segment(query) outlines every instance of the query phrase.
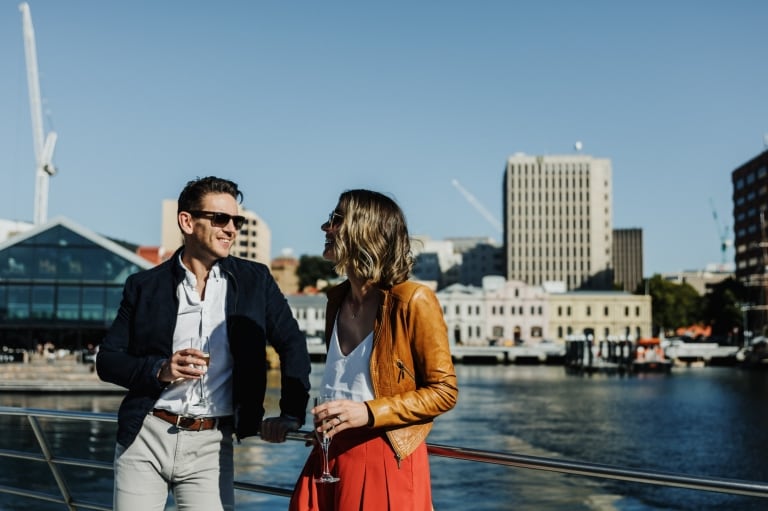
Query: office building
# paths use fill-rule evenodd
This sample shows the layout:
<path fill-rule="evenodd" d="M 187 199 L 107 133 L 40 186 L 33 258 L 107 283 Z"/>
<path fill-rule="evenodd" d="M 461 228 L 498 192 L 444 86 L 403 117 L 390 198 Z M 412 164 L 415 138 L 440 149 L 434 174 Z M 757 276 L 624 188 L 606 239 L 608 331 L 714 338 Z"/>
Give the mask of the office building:
<path fill-rule="evenodd" d="M 568 155 L 535 156 L 516 154 L 508 158 L 505 169 L 503 190 L 504 240 L 507 279 L 523 281 L 533 286 L 553 281 L 563 281 L 568 289 L 610 289 L 613 283 L 612 266 L 612 172 L 610 160 L 579 154 Z"/>
<path fill-rule="evenodd" d="M 461 263 L 459 267 L 459 277 L 458 282 L 466 285 L 481 286 L 484 276 L 504 276 L 504 256 L 503 247 L 496 241 L 490 238 L 472 237 L 466 237 L 460 238 L 452 237 L 445 240 L 452 243 L 456 253 L 461 254 Z"/>
<path fill-rule="evenodd" d="M 643 242 L 642 229 L 638 228 L 613 229 L 613 274 L 614 284 L 620 287 L 623 291 L 635 292 L 643 281 Z"/>
<path fill-rule="evenodd" d="M 460 268 L 462 264 L 462 256 L 454 250 L 454 244 L 447 240 L 433 240 L 427 236 L 412 236 L 411 249 L 414 257 L 413 278 L 423 282 L 431 282 L 434 287 L 441 289 L 454 283 L 458 282 Z"/>
<path fill-rule="evenodd" d="M 735 265 L 735 277 L 747 287 L 749 304 L 747 323 L 752 331 L 761 332 L 768 323 L 768 211 L 768 149 L 740 166 L 732 172 L 733 198 Z M 723 253 L 728 240 L 722 239 Z"/>

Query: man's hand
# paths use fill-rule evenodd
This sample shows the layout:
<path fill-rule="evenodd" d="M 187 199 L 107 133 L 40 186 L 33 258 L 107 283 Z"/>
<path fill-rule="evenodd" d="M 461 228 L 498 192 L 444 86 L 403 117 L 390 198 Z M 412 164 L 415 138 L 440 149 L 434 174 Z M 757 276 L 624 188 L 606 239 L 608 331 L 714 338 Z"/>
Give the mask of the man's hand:
<path fill-rule="evenodd" d="M 284 417 L 271 417 L 263 420 L 261 427 L 261 436 L 262 440 L 273 443 L 280 443 L 285 442 L 287 431 L 297 431 L 300 427 L 298 420 Z"/>

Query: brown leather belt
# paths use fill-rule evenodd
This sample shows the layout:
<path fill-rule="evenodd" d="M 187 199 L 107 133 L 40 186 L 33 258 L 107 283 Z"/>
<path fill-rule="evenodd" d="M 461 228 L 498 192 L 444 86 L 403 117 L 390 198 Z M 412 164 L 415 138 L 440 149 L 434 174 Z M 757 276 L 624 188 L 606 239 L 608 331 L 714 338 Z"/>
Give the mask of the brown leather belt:
<path fill-rule="evenodd" d="M 232 417 L 216 417 L 196 418 L 178 415 L 162 409 L 153 409 L 151 414 L 175 426 L 180 429 L 187 430 L 200 431 L 214 429 L 219 425 L 229 421 Z"/>

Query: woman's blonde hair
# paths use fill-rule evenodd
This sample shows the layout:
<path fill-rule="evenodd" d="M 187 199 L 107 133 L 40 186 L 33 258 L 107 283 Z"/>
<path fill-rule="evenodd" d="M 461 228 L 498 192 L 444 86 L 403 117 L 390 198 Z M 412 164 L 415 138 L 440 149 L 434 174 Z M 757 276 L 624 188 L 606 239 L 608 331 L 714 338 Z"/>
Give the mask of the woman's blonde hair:
<path fill-rule="evenodd" d="M 342 276 L 349 270 L 357 277 L 384 289 L 407 280 L 413 267 L 413 257 L 411 253 L 410 239 L 404 214 L 394 200 L 378 192 L 361 189 L 347 190 L 340 195 L 336 211 L 342 218 L 338 233 L 335 237 L 336 272 Z"/>

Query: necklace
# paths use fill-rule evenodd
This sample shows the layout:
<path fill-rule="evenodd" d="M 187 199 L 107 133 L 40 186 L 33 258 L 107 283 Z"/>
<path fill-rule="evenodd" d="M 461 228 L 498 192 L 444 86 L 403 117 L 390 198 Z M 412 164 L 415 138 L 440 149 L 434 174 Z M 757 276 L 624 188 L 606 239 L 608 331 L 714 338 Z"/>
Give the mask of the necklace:
<path fill-rule="evenodd" d="M 362 307 L 361 303 L 358 307 L 357 311 L 356 313 L 353 307 L 353 301 L 350 299 L 348 299 L 348 308 L 353 319 L 357 319 L 358 314 L 359 314 Z"/>

